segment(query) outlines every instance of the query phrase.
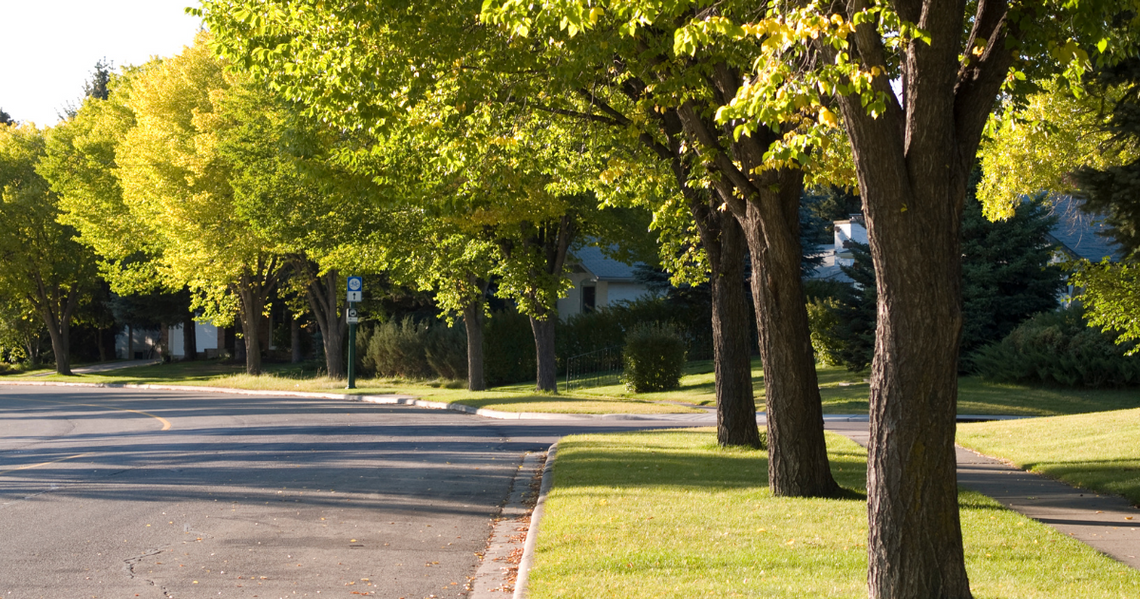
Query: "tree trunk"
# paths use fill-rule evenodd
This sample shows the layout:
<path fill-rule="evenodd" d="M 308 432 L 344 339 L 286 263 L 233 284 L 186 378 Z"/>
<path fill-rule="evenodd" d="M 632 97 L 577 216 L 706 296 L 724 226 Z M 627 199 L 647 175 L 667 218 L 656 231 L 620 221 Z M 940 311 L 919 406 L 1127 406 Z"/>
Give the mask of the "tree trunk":
<path fill-rule="evenodd" d="M 134 360 L 133 326 L 128 324 L 127 327 L 127 346 L 125 359 L 129 360 Z"/>
<path fill-rule="evenodd" d="M 959 231 L 968 176 L 987 120 L 1014 58 L 1007 36 L 1021 35 L 1018 22 L 1008 20 L 1009 2 L 978 2 L 968 20 L 964 2 L 934 2 L 929 0 L 900 9 L 900 17 L 931 33 L 930 39 L 908 43 L 902 62 L 901 93 L 896 94 L 886 75 L 873 78 L 872 89 L 886 100 L 878 114 L 870 116 L 858 95 L 836 97 L 851 144 L 865 209 L 878 294 L 876 347 L 872 364 L 868 458 L 868 590 L 874 599 L 967 599 L 972 597 L 965 568 L 957 496 L 955 446 L 958 346 L 962 324 Z M 850 41 L 864 67 L 884 68 L 882 39 L 874 24 L 859 25 Z M 849 14 L 860 9 L 851 2 Z"/>
<path fill-rule="evenodd" d="M 291 363 L 296 364 L 302 362 L 304 358 L 302 354 L 301 341 L 301 328 L 299 319 L 294 317 L 290 319 L 290 337 Z"/>
<path fill-rule="evenodd" d="M 744 215 L 738 215 L 748 241 L 752 268 L 751 282 L 764 375 L 769 457 L 769 487 L 773 494 L 779 496 L 835 496 L 840 490 L 830 471 L 824 435 L 822 410 L 800 273 L 801 250 L 799 241 L 798 210 L 801 185 L 795 185 L 801 176 L 799 172 L 783 171 L 780 190 L 764 200 L 770 210 L 777 202 L 782 208 L 780 215 L 770 214 L 762 220 L 758 201 L 747 201 Z"/>
<path fill-rule="evenodd" d="M 48 325 L 48 330 L 52 345 L 56 366 L 55 370 L 57 374 L 70 376 L 72 373 L 70 367 L 69 342 L 69 322 L 57 320 L 54 315 L 49 313 L 44 315 Z"/>
<path fill-rule="evenodd" d="M 486 389 L 484 374 L 484 342 L 483 325 L 484 318 L 482 301 L 475 301 L 464 307 L 463 316 L 466 333 L 467 343 L 468 389 L 472 391 L 481 391 Z"/>
<path fill-rule="evenodd" d="M 184 360 L 189 361 L 193 361 L 197 359 L 196 325 L 192 314 L 188 314 L 183 322 L 183 340 Z"/>
<path fill-rule="evenodd" d="M 555 343 L 555 331 L 557 320 L 556 314 L 549 312 L 541 319 L 530 316 L 530 322 L 535 341 L 536 351 L 536 390 L 557 393 L 557 373 Z"/>
<path fill-rule="evenodd" d="M 108 361 L 107 356 L 106 345 L 104 341 L 106 329 L 102 328 L 97 328 L 97 339 L 99 358 L 100 363 Z"/>
<path fill-rule="evenodd" d="M 718 238 L 704 243 L 712 271 L 710 276 L 718 443 L 723 446 L 737 446 L 760 447 L 759 431 L 756 419 L 756 406 L 752 387 L 748 303 L 744 285 L 744 262 L 746 243 L 743 231 L 732 215 L 726 212 L 713 210 L 709 216 L 717 221 L 716 231 Z"/>
<path fill-rule="evenodd" d="M 345 346 L 348 327 L 346 319 L 341 316 L 341 290 L 338 284 L 340 280 L 338 271 L 334 269 L 329 271 L 322 276 L 317 276 L 306 257 L 294 257 L 294 266 L 309 278 L 309 283 L 306 289 L 306 298 L 317 322 L 322 338 L 322 342 L 325 354 L 327 374 L 331 378 L 338 379 L 346 377 L 345 360 Z"/>

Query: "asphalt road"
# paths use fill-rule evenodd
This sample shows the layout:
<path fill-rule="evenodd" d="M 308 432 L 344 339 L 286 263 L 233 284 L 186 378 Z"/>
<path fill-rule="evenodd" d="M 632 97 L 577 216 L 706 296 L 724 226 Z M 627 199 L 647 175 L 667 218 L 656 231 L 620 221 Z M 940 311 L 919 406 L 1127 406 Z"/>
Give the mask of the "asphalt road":
<path fill-rule="evenodd" d="M 564 433 L 651 427 L 651 423 L 588 421 L 499 421 L 450 412 L 330 400 L 117 389 L 0 386 L 0 599 L 263 597 L 376 597 L 413 599 L 462 596 L 469 577 L 475 572 L 491 526 L 525 452 L 543 450 Z"/>

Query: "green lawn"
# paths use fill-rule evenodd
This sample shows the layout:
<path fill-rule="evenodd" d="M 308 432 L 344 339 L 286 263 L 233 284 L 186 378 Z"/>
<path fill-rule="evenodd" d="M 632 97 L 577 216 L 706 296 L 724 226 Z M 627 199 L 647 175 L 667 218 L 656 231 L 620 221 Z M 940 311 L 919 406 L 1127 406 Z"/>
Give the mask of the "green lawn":
<path fill-rule="evenodd" d="M 1020 468 L 1039 473 L 1082 488 L 1125 496 L 1134 504 L 1140 505 L 1140 409 L 1072 415 L 1019 421 L 999 421 L 959 425 L 957 443 L 986 455 L 1007 460 Z"/>
<path fill-rule="evenodd" d="M 36 377 L 29 380 L 102 383 L 187 385 L 262 390 L 317 392 L 348 394 L 389 394 L 410 395 L 425 400 L 465 404 L 473 407 L 513 412 L 579 413 L 592 414 L 625 413 L 651 414 L 701 412 L 698 408 L 635 398 L 621 398 L 567 394 L 540 394 L 533 391 L 533 385 L 508 387 L 482 392 L 468 392 L 460 381 L 416 381 L 400 379 L 357 379 L 355 390 L 345 390 L 346 381 L 320 376 L 324 365 L 314 362 L 300 365 L 265 364 L 265 374 L 258 376 L 245 375 L 243 365 L 213 360 L 190 361 L 136 367 L 96 374 Z M 27 379 L 21 376 L 12 380 Z"/>
<path fill-rule="evenodd" d="M 711 407 L 715 405 L 712 361 L 688 363 L 679 389 L 667 392 L 636 394 L 619 385 L 594 387 L 556 395 L 534 393 L 534 382 L 499 387 L 485 392 L 465 392 L 460 381 L 419 381 L 396 379 L 358 379 L 355 394 L 404 394 L 435 401 L 447 401 L 496 410 L 565 413 L 669 413 L 694 411 L 689 405 Z M 301 365 L 266 364 L 266 375 L 255 377 L 244 376 L 242 365 L 211 360 L 138 367 L 93 375 L 38 377 L 34 380 L 55 380 L 122 383 L 183 384 L 254 389 L 332 392 L 345 393 L 344 382 L 320 376 L 323 365 L 314 361 Z M 959 382 L 959 414 L 1042 416 L 1107 411 L 1140 407 L 1140 390 L 1041 388 L 985 382 L 976 377 L 960 377 Z M 820 366 L 817 371 L 824 414 L 867 414 L 869 386 L 861 375 L 851 373 L 840 367 Z M 758 359 L 753 359 L 753 376 L 758 408 L 763 409 L 763 374 Z"/>
<path fill-rule="evenodd" d="M 837 435 L 828 435 L 831 462 L 838 481 L 852 492 L 853 499 L 830 500 L 773 498 L 766 489 L 766 454 L 761 451 L 728 450 L 717 447 L 712 431 L 669 431 L 569 437 L 560 442 L 554 470 L 554 486 L 548 498 L 529 586 L 532 598 L 573 597 L 866 597 L 866 503 L 861 497 L 865 480 L 865 453 L 859 446 Z M 981 495 L 963 492 L 960 498 L 968 569 L 975 598 L 1130 598 L 1140 596 L 1140 574 L 1045 526 L 1007 510 Z"/>

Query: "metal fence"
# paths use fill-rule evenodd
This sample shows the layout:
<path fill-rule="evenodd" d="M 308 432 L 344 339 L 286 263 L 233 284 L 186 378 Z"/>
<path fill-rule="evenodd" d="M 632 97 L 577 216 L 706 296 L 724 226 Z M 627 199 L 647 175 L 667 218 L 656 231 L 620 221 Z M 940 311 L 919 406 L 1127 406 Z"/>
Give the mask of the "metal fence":
<path fill-rule="evenodd" d="M 571 357 L 566 359 L 566 378 L 564 387 L 567 391 L 577 388 L 593 387 L 616 384 L 620 383 L 621 375 L 623 370 L 622 357 L 622 346 L 612 346 Z"/>

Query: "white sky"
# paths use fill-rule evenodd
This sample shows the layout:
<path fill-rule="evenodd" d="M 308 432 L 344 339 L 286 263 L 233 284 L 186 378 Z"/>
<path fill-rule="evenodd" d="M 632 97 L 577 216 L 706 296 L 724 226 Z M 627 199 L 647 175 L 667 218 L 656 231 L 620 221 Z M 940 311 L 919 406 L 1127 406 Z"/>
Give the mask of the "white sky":
<path fill-rule="evenodd" d="M 83 94 L 83 85 L 89 79 L 97 61 L 105 57 L 116 68 L 144 63 L 153 56 L 167 57 L 177 54 L 191 42 L 201 23 L 184 12 L 186 6 L 197 6 L 197 0 L 0 0 L 0 107 L 18 122 L 31 121 L 42 127 L 57 123 L 59 114 L 69 102 L 78 105 Z"/>

